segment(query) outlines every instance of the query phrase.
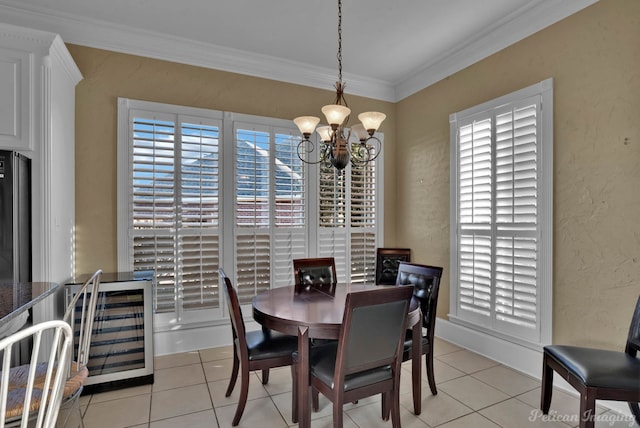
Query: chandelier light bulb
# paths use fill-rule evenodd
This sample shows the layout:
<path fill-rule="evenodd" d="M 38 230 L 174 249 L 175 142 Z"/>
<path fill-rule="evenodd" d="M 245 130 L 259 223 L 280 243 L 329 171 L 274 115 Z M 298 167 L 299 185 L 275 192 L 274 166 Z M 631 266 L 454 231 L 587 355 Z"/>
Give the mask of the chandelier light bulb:
<path fill-rule="evenodd" d="M 313 133 L 320 120 L 318 117 L 310 116 L 300 116 L 293 120 L 298 127 L 301 133 L 307 138 Z"/>
<path fill-rule="evenodd" d="M 369 133 L 371 135 L 378 129 L 386 117 L 386 115 L 382 113 L 378 112 L 364 112 L 358 115 L 359 120 L 360 120 L 365 128 Z"/>
<path fill-rule="evenodd" d="M 326 105 L 321 109 L 326 118 L 328 123 L 333 127 L 337 128 L 344 122 L 345 118 L 349 115 L 351 111 L 348 107 L 337 104 L 332 104 L 330 105 Z"/>
<path fill-rule="evenodd" d="M 369 139 L 369 135 L 367 131 L 364 126 L 360 123 L 356 124 L 351 127 L 351 132 L 356 136 L 359 141 L 363 141 L 367 140 L 368 137 Z"/>
<path fill-rule="evenodd" d="M 327 143 L 331 141 L 332 139 L 332 128 L 329 126 L 320 126 L 322 127 L 318 127 L 316 131 L 320 137 L 323 142 Z"/>

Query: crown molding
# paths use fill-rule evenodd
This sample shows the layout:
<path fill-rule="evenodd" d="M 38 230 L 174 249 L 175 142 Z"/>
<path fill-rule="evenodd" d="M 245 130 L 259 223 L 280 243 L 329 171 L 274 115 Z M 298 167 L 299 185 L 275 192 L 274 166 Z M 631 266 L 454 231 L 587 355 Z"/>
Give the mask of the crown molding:
<path fill-rule="evenodd" d="M 399 101 L 469 66 L 539 31 L 595 3 L 600 0 L 564 0 L 560 2 L 556 0 L 541 0 L 531 6 L 526 7 L 498 22 L 470 43 L 463 43 L 425 66 L 420 70 L 405 80 L 395 85 L 395 101 Z"/>
<path fill-rule="evenodd" d="M 66 42 L 101 49 L 198 66 L 323 89 L 331 89 L 335 81 L 335 70 L 315 67 L 301 63 L 265 55 L 242 51 L 167 35 L 75 16 L 52 12 L 41 8 L 26 8 L 16 1 L 4 0 L 0 6 L 0 20 L 13 24 L 59 34 Z M 344 79 L 347 84 L 347 93 L 390 102 L 397 102 L 496 52 L 598 1 L 594 0 L 540 0 L 531 3 L 490 27 L 483 34 L 456 47 L 427 64 L 406 79 L 399 82 L 389 82 L 356 75 L 345 75 Z"/>

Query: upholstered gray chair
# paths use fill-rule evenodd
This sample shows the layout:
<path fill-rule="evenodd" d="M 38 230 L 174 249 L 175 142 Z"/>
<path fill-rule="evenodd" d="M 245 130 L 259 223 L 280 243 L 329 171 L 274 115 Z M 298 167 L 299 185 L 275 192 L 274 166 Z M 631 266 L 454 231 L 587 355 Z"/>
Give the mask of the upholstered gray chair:
<path fill-rule="evenodd" d="M 267 385 L 269 377 L 269 369 L 279 367 L 292 365 L 292 353 L 297 350 L 297 337 L 283 334 L 265 329 L 254 331 L 246 331 L 237 293 L 230 280 L 221 268 L 219 272 L 220 280 L 220 286 L 224 291 L 227 306 L 231 320 L 234 351 L 232 374 L 225 396 L 229 397 L 233 391 L 240 369 L 242 370 L 240 395 L 232 425 L 237 426 L 242 416 L 246 403 L 248 395 L 250 371 L 262 370 L 262 383 Z"/>
<path fill-rule="evenodd" d="M 386 287 L 363 292 L 349 293 L 346 298 L 344 315 L 340 333 L 339 340 L 331 344 L 310 348 L 310 386 L 330 399 L 333 403 L 333 427 L 341 428 L 343 420 L 343 403 L 354 402 L 362 398 L 382 393 L 382 416 L 385 420 L 390 413 L 393 428 L 400 428 L 399 401 L 399 387 L 402 351 L 407 313 L 413 291 L 412 287 Z M 298 374 L 294 366 L 294 395 L 298 393 L 296 387 Z M 294 416 L 297 409 L 294 399 Z"/>
<path fill-rule="evenodd" d="M 437 305 L 440 281 L 443 271 L 442 267 L 424 265 L 404 262 L 400 262 L 398 266 L 398 272 L 396 280 L 396 285 L 412 285 L 414 289 L 413 296 L 419 300 L 422 314 L 422 326 L 424 330 L 420 344 L 421 354 L 425 355 L 425 360 L 428 382 L 433 395 L 437 394 L 433 365 L 433 347 Z M 411 352 L 413 345 L 411 331 L 407 331 L 403 354 L 403 361 L 411 360 Z M 419 383 L 414 378 L 413 389 L 414 398 L 418 396 Z M 413 376 L 417 376 L 418 367 L 413 367 Z"/>
<path fill-rule="evenodd" d="M 293 264 L 295 285 L 300 286 L 309 287 L 336 284 L 337 278 L 334 257 L 328 257 L 326 258 L 314 258 L 294 259 Z"/>

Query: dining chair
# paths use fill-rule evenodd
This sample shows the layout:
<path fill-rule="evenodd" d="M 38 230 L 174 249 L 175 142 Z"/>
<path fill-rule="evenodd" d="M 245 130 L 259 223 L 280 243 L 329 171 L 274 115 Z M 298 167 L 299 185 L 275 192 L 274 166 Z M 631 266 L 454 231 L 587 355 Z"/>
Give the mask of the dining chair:
<path fill-rule="evenodd" d="M 541 409 L 544 414 L 548 414 L 551 402 L 553 385 L 553 372 L 557 373 L 579 392 L 580 396 L 579 423 L 579 428 L 593 428 L 595 420 L 595 400 L 602 400 L 626 401 L 638 425 L 640 425 L 640 357 L 638 353 L 640 349 L 640 298 L 639 296 L 631 322 L 624 352 L 583 347 L 562 345 L 551 345 L 543 347 L 543 364 L 541 390 Z"/>
<path fill-rule="evenodd" d="M 422 317 L 422 327 L 425 333 L 421 335 L 420 352 L 425 356 L 425 360 L 428 382 L 433 395 L 437 395 L 437 391 L 434 374 L 433 363 L 433 349 L 437 307 L 440 281 L 442 276 L 443 268 L 439 267 L 405 262 L 399 262 L 396 280 L 396 285 L 413 285 L 413 296 L 419 300 Z M 407 329 L 404 345 L 402 360 L 406 361 L 411 359 L 413 343 L 411 331 Z M 417 381 L 419 374 L 420 367 L 412 367 L 413 392 L 414 398 L 419 397 L 419 391 L 420 385 Z"/>
<path fill-rule="evenodd" d="M 245 325 L 237 293 L 230 280 L 222 269 L 219 269 L 219 274 L 231 321 L 234 352 L 232 374 L 225 394 L 226 398 L 230 396 L 235 386 L 239 371 L 242 370 L 240 395 L 232 425 L 237 426 L 242 416 L 246 404 L 248 393 L 250 372 L 256 370 L 262 370 L 262 383 L 267 385 L 269 377 L 269 369 L 279 367 L 292 365 L 292 353 L 297 350 L 297 337 L 283 334 L 266 329 L 246 332 Z"/>
<path fill-rule="evenodd" d="M 95 317 L 99 293 L 100 280 L 103 272 L 99 268 L 83 284 L 78 291 L 71 295 L 63 319 L 70 324 L 75 336 L 73 347 L 73 352 L 67 380 L 65 384 L 62 411 L 75 407 L 77 411 L 79 425 L 84 428 L 82 413 L 79 402 L 79 398 L 89 375 L 88 367 L 93 329 L 96 321 Z M 63 426 L 65 426 L 71 415 L 70 409 L 66 414 L 66 418 Z"/>
<path fill-rule="evenodd" d="M 402 349 L 407 313 L 413 291 L 413 287 L 386 287 L 361 292 L 349 293 L 346 298 L 345 307 L 339 338 L 334 344 L 310 348 L 309 364 L 310 387 L 326 396 L 333 404 L 333 428 L 341 428 L 343 423 L 343 406 L 345 402 L 353 402 L 372 395 L 382 394 L 382 419 L 388 419 L 390 413 L 393 428 L 400 428 L 399 397 L 399 389 Z M 293 384 L 294 398 L 297 394 L 297 376 L 304 374 L 297 373 L 297 364 L 292 371 L 294 375 Z M 298 407 L 294 399 L 294 415 Z"/>
<path fill-rule="evenodd" d="M 313 258 L 293 259 L 294 279 L 296 286 L 313 287 L 318 287 L 336 285 L 337 279 L 334 257 L 327 257 L 325 258 Z"/>
<path fill-rule="evenodd" d="M 411 250 L 407 248 L 377 248 L 376 253 L 376 273 L 375 278 L 377 285 L 394 285 L 396 280 L 399 262 L 410 262 Z"/>
<path fill-rule="evenodd" d="M 2 357 L 2 370 L 0 374 L 0 427 L 11 426 L 45 428 L 55 428 L 60 409 L 70 356 L 72 340 L 72 330 L 68 323 L 61 320 L 53 320 L 36 324 L 18 331 L 0 341 L 0 353 Z M 15 357 L 24 341 L 30 342 L 32 351 L 29 363 L 24 365 L 13 365 L 14 361 L 20 361 Z M 24 384 L 17 389 L 12 382 L 12 378 L 25 378 Z M 38 359 L 43 359 L 47 363 L 38 363 Z M 48 349 L 46 344 L 48 339 L 50 344 Z"/>
<path fill-rule="evenodd" d="M 87 366 L 88 362 L 98 296 L 98 291 L 102 270 L 99 269 L 90 277 L 70 299 L 63 317 L 63 321 L 70 325 L 74 335 L 70 357 L 70 362 L 67 369 L 67 376 L 64 383 L 62 403 L 59 416 L 63 418 L 63 422 L 58 425 L 65 427 L 70 419 L 73 406 L 77 410 L 78 424 L 84 428 L 81 408 L 78 401 L 89 374 Z M 16 372 L 10 379 L 10 388 L 19 389 L 25 387 L 28 381 L 25 370 L 20 373 Z M 39 362 L 35 368 L 37 373 L 42 373 L 46 371 L 48 366 L 47 362 Z"/>

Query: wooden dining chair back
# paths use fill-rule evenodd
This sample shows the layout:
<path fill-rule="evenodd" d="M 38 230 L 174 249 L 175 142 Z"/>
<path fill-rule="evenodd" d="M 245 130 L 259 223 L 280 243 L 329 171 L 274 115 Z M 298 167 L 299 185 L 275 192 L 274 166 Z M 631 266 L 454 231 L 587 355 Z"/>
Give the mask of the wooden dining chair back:
<path fill-rule="evenodd" d="M 245 326 L 243 317 L 237 293 L 230 280 L 222 269 L 219 269 L 220 285 L 224 291 L 224 295 L 231 322 L 234 353 L 232 373 L 225 395 L 228 398 L 234 390 L 238 375 L 241 369 L 241 387 L 239 400 L 233 420 L 232 425 L 237 426 L 242 416 L 247 401 L 249 385 L 249 376 L 251 371 L 262 370 L 262 383 L 267 385 L 269 377 L 269 369 L 279 367 L 292 365 L 292 354 L 297 348 L 297 337 L 286 335 L 266 329 L 247 332 Z"/>
<path fill-rule="evenodd" d="M 553 385 L 553 373 L 556 372 L 580 393 L 579 428 L 594 428 L 596 413 L 595 400 L 603 400 L 626 401 L 637 424 L 640 425 L 640 354 L 640 297 L 639 297 L 632 317 L 624 352 L 583 347 L 560 345 L 551 345 L 543 347 L 543 362 L 541 396 L 541 409 L 544 414 L 548 414 L 551 402 Z"/>
<path fill-rule="evenodd" d="M 313 389 L 323 394 L 333 402 L 333 426 L 337 428 L 342 427 L 343 404 L 378 394 L 382 394 L 382 417 L 386 419 L 391 414 L 393 428 L 400 428 L 399 403 L 399 384 L 401 365 L 401 354 L 408 309 L 413 292 L 412 287 L 386 287 L 361 292 L 349 293 L 346 298 L 344 314 L 339 339 L 335 345 L 312 347 L 310 353 L 310 384 Z"/>
<path fill-rule="evenodd" d="M 400 262 L 411 262 L 411 250 L 408 248 L 377 248 L 376 253 L 376 273 L 375 280 L 377 285 L 394 285 L 397 277 L 398 267 Z"/>
<path fill-rule="evenodd" d="M 72 331 L 68 323 L 61 320 L 52 320 L 30 326 L 0 340 L 0 353 L 2 357 L 2 370 L 0 374 L 0 427 L 11 426 L 45 428 L 54 428 L 56 424 L 63 396 L 64 385 L 66 380 L 72 341 Z M 18 360 L 15 356 L 24 341 L 30 341 L 32 348 L 30 363 L 16 367 L 13 362 Z M 45 360 L 47 363 L 38 363 L 39 359 Z M 51 346 L 46 351 L 47 341 Z"/>
<path fill-rule="evenodd" d="M 413 285 L 413 296 L 419 300 L 422 316 L 422 326 L 424 330 L 420 343 L 421 353 L 425 356 L 427 376 L 430 388 L 433 395 L 437 394 L 433 365 L 433 349 L 437 307 L 440 283 L 443 267 L 425 265 L 405 262 L 400 262 L 398 266 L 398 273 L 396 279 L 396 285 Z M 411 352 L 413 345 L 411 332 L 407 330 L 404 346 L 403 361 L 411 360 Z M 421 387 L 418 382 L 413 381 L 414 397 L 419 397 L 417 389 Z M 412 373 L 415 379 L 419 374 L 420 367 L 413 367 Z"/>
<path fill-rule="evenodd" d="M 335 264 L 335 259 L 332 257 L 314 258 L 294 259 L 293 264 L 295 285 L 300 286 L 309 287 L 331 285 L 337 283 L 337 278 Z"/>

